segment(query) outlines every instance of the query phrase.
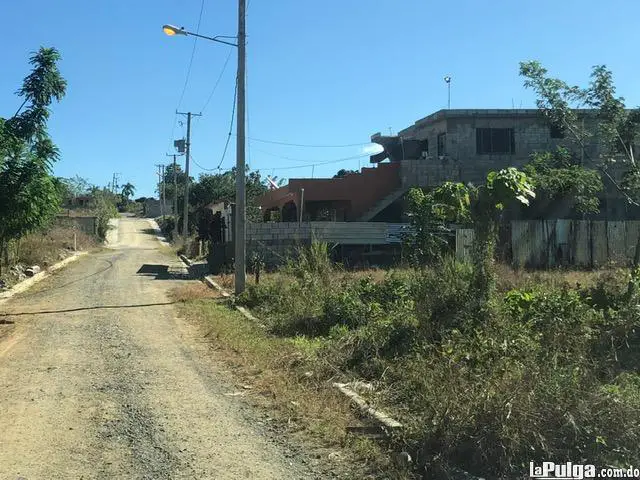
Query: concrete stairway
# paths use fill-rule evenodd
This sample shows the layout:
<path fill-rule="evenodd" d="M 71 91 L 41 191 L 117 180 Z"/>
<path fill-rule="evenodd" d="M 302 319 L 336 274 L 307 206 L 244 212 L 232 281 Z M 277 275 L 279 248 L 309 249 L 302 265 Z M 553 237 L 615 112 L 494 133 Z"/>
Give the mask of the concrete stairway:
<path fill-rule="evenodd" d="M 373 218 L 379 213 L 399 198 L 409 189 L 405 187 L 400 187 L 379 201 L 371 208 L 364 214 L 357 219 L 357 221 L 362 221 L 364 222 L 369 221 Z"/>

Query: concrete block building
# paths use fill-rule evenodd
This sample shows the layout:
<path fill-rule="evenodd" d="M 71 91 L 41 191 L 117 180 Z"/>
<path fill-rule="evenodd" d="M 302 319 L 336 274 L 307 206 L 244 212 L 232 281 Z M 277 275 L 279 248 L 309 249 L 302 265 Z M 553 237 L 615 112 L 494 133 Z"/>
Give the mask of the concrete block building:
<path fill-rule="evenodd" d="M 450 109 L 438 111 L 417 121 L 394 136 L 372 135 L 371 142 L 381 145 L 384 151 L 369 158 L 376 168 L 364 168 L 358 173 L 335 179 L 291 179 L 288 185 L 268 193 L 259 200 L 264 212 L 279 211 L 280 221 L 297 221 L 300 210 L 307 213 L 306 220 L 368 221 L 405 222 L 403 199 L 405 193 L 412 187 L 435 187 L 448 180 L 481 185 L 489 172 L 512 166 L 521 167 L 529 162 L 533 153 L 539 151 L 553 151 L 559 146 L 566 146 L 578 156 L 584 166 L 595 168 L 600 160 L 601 149 L 597 135 L 592 137 L 579 149 L 562 131 L 550 125 L 537 109 Z M 605 180 L 606 189 L 601 198 L 601 214 L 591 217 L 595 219 L 626 219 L 640 217 L 640 213 L 630 208 L 611 183 Z M 578 117 L 587 131 L 594 131 L 598 120 L 592 110 L 577 110 Z M 569 210 L 560 207 L 556 212 L 548 212 L 550 217 L 564 218 Z M 611 170 L 612 175 L 619 176 L 620 172 Z M 313 212 L 323 212 L 322 218 Z"/>

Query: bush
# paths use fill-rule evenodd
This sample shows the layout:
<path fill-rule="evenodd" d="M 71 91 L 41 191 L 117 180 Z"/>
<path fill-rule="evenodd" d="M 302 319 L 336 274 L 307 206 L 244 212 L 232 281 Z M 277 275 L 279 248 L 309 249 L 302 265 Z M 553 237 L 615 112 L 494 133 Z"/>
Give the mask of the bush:
<path fill-rule="evenodd" d="M 287 266 L 287 270 L 297 278 L 302 279 L 306 276 L 311 275 L 316 276 L 323 281 L 329 281 L 331 274 L 335 271 L 336 267 L 331 259 L 329 245 L 324 242 L 318 242 L 314 241 L 308 246 L 304 246 L 296 248 L 296 254 L 294 259 L 289 259 Z"/>
<path fill-rule="evenodd" d="M 159 218 L 158 224 L 163 235 L 166 238 L 170 241 L 174 241 L 174 231 L 176 223 L 176 216 L 165 216 Z"/>
<path fill-rule="evenodd" d="M 427 342 L 437 342 L 450 330 L 456 328 L 464 328 L 467 323 L 472 325 L 478 312 L 468 311 L 471 300 L 472 269 L 469 264 L 457 262 L 453 259 L 446 259 L 435 269 L 427 269 L 416 272 L 412 283 L 411 292 L 415 302 L 416 315 L 420 323 L 421 336 Z"/>
<path fill-rule="evenodd" d="M 419 473 L 442 479 L 455 467 L 489 478 L 511 478 L 527 472 L 529 461 L 569 461 L 621 465 L 639 463 L 640 412 L 640 299 L 627 292 L 627 273 L 607 272 L 600 275 L 593 286 L 572 288 L 564 281 L 528 281 L 526 287 L 493 294 L 482 313 L 474 309 L 470 291 L 473 276 L 471 266 L 448 259 L 433 268 L 389 273 L 381 280 L 342 273 L 329 263 L 327 248 L 307 251 L 289 265 L 290 276 L 249 288 L 242 300 L 268 318 L 271 331 L 286 336 L 311 335 L 323 337 L 314 341 L 322 367 L 333 376 L 336 368 L 360 378 L 383 381 L 385 388 L 376 399 L 408 427 L 395 441 L 414 456 Z"/>

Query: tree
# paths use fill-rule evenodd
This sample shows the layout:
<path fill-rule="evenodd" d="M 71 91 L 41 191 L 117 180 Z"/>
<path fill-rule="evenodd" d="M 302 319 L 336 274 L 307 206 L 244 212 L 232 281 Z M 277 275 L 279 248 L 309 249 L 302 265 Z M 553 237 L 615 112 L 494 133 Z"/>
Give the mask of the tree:
<path fill-rule="evenodd" d="M 531 199 L 535 198 L 533 186 L 525 173 L 512 167 L 495 172 L 489 172 L 485 185 L 477 187 L 453 182 L 447 182 L 426 195 L 421 201 L 415 202 L 421 197 L 415 188 L 410 191 L 410 214 L 414 219 L 418 219 L 418 234 L 428 242 L 421 248 L 428 249 L 433 245 L 433 235 L 427 233 L 436 225 L 436 235 L 445 222 L 470 223 L 475 231 L 472 254 L 473 272 L 473 281 L 472 285 L 479 307 L 484 306 L 491 296 L 495 283 L 493 265 L 497 233 L 502 211 L 514 202 L 528 205 Z"/>
<path fill-rule="evenodd" d="M 174 192 L 176 192 L 176 188 L 174 185 L 174 167 L 172 162 L 171 164 L 166 165 L 164 171 L 164 176 L 158 187 L 158 192 L 162 192 L 164 187 L 165 197 L 168 202 L 173 202 L 174 196 Z M 186 174 L 182 169 L 180 165 L 176 164 L 175 173 L 176 171 L 176 180 L 178 200 L 178 206 L 183 205 L 185 187 L 187 178 Z M 190 180 L 192 187 L 194 182 L 194 181 L 193 177 Z"/>
<path fill-rule="evenodd" d="M 351 170 L 341 169 L 332 177 L 335 178 L 342 178 L 348 175 L 357 173 L 359 172 L 355 170 Z"/>
<path fill-rule="evenodd" d="M 640 132 L 640 109 L 627 109 L 623 97 L 617 97 L 612 73 L 604 64 L 593 67 L 589 85 L 584 88 L 569 85 L 564 81 L 549 76 L 547 71 L 537 60 L 520 63 L 520 74 L 525 78 L 524 85 L 534 91 L 537 96 L 537 106 L 552 125 L 562 129 L 573 146 L 578 147 L 595 166 L 612 187 L 632 205 L 640 207 L 640 167 L 636 161 L 635 148 Z M 636 278 L 640 278 L 640 235 L 637 240 L 632 270 L 632 278 L 629 284 L 629 294 L 633 293 L 636 283 Z M 585 123 L 574 109 L 585 106 L 593 109 L 596 122 Z M 590 139 L 598 139 L 599 158 L 591 158 L 587 143 Z"/>
<path fill-rule="evenodd" d="M 49 137 L 46 127 L 50 113 L 49 106 L 55 100 L 61 100 L 66 93 L 66 82 L 62 77 L 57 66 L 60 56 L 55 48 L 41 48 L 29 58 L 33 70 L 24 80 L 23 84 L 17 94 L 24 99 L 14 116 L 8 119 L 0 118 L 0 206 L 0 251 L 3 255 L 6 263 L 8 259 L 8 242 L 19 238 L 27 233 L 43 226 L 58 212 L 60 200 L 60 186 L 51 175 L 51 166 L 59 157 L 58 149 Z"/>
<path fill-rule="evenodd" d="M 235 201 L 235 191 L 236 171 L 235 167 L 230 170 L 219 174 L 207 174 L 201 175 L 198 182 L 193 184 L 190 190 L 190 204 L 197 210 L 215 201 L 224 201 L 231 202 Z M 247 218 L 251 221 L 261 221 L 261 216 L 260 211 L 255 199 L 268 191 L 268 187 L 264 185 L 263 180 L 259 171 L 250 171 L 247 166 L 246 184 L 245 188 L 246 194 Z"/>
<path fill-rule="evenodd" d="M 129 197 L 133 196 L 136 190 L 135 186 L 128 182 L 126 184 L 122 186 L 121 194 L 125 203 L 129 203 Z"/>
<path fill-rule="evenodd" d="M 553 152 L 537 152 L 532 155 L 531 161 L 522 168 L 536 188 L 536 199 L 525 212 L 536 218 L 543 218 L 555 207 L 568 208 L 563 215 L 574 216 L 598 213 L 600 209 L 600 200 L 598 196 L 604 188 L 601 176 L 597 170 L 585 167 L 579 164 L 577 158 L 564 147 L 559 147 Z"/>

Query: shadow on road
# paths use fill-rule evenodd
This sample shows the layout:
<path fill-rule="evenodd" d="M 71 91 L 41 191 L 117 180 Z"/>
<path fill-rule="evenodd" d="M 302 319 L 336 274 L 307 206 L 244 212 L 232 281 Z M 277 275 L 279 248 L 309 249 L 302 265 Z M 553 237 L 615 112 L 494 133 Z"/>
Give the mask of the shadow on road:
<path fill-rule="evenodd" d="M 170 268 L 169 266 L 160 264 L 143 264 L 136 273 L 139 275 L 150 276 L 154 276 L 156 280 L 189 280 L 193 279 L 192 275 L 186 269 L 180 268 Z"/>

